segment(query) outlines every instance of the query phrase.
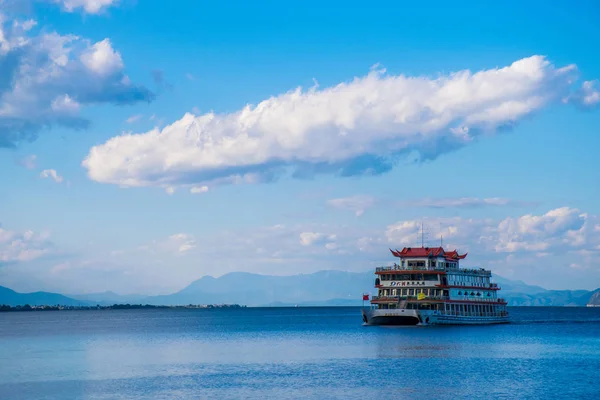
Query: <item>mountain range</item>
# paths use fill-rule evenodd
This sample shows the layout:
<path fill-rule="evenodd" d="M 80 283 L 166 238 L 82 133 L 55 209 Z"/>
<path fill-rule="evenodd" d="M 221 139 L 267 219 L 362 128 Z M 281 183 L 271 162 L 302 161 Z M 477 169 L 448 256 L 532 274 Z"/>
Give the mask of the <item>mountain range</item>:
<path fill-rule="evenodd" d="M 30 305 L 56 305 L 75 306 L 88 305 L 88 303 L 69 297 L 59 294 L 47 292 L 18 293 L 8 288 L 0 286 L 0 305 L 8 305 L 13 306 L 29 304 Z"/>
<path fill-rule="evenodd" d="M 208 304 L 238 304 L 250 306 L 357 306 L 362 304 L 361 293 L 374 293 L 372 271 L 361 273 L 338 271 L 321 271 L 316 273 L 287 276 L 271 276 L 240 272 L 229 273 L 218 278 L 206 276 L 193 282 L 182 290 L 172 294 L 156 296 L 130 295 L 121 295 L 111 292 L 66 296 L 49 292 L 18 293 L 10 289 L 0 286 L 0 304 L 15 305 L 67 305 L 71 306 L 84 305 L 140 304 L 165 305 Z M 501 295 L 513 306 L 573 306 L 600 305 L 600 288 L 594 291 L 580 290 L 549 290 L 516 280 L 511 280 L 494 275 L 494 279 L 502 288 Z"/>

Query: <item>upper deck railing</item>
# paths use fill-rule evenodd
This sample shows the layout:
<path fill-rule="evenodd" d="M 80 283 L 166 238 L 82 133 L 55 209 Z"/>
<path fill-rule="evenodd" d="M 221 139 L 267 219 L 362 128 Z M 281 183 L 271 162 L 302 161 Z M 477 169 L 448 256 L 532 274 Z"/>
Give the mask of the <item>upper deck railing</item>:
<path fill-rule="evenodd" d="M 388 266 L 378 267 L 376 268 L 376 272 L 392 272 L 413 271 L 446 271 L 446 268 L 442 267 L 409 267 L 405 266 L 403 267 L 398 265 L 396 266 Z"/>
<path fill-rule="evenodd" d="M 388 266 L 376 267 L 376 273 L 388 272 L 393 273 L 401 273 L 405 271 L 429 271 L 450 272 L 483 275 L 487 276 L 491 275 L 491 271 L 480 268 L 455 268 L 423 266 L 419 267 L 413 266 L 405 266 L 396 265 L 392 266 Z"/>

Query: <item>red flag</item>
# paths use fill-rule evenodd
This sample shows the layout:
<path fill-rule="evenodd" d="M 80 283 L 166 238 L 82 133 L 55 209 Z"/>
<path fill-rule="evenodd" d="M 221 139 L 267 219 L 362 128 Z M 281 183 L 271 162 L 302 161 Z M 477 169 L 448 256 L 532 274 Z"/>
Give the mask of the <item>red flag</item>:
<path fill-rule="evenodd" d="M 363 294 L 363 301 L 368 300 L 369 300 L 369 294 Z"/>

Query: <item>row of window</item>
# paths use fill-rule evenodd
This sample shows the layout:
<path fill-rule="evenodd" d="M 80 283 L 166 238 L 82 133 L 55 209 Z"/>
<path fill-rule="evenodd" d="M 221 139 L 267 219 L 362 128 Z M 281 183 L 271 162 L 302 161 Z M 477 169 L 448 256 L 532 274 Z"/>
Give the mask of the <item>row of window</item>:
<path fill-rule="evenodd" d="M 476 315 L 497 314 L 501 314 L 506 311 L 506 307 L 503 305 L 474 304 L 473 304 L 445 304 L 445 311 L 451 314 L 458 315 Z"/>
<path fill-rule="evenodd" d="M 427 296 L 435 296 L 448 295 L 448 291 L 446 290 L 427 288 L 401 288 L 396 289 L 379 289 L 379 295 L 384 297 L 391 296 L 416 296 L 419 294 L 423 294 Z"/>
<path fill-rule="evenodd" d="M 457 268 L 458 263 L 454 262 L 437 262 L 434 260 L 413 261 L 401 260 L 401 266 L 404 267 L 421 268 L 426 267 L 430 267 L 451 268 Z"/>
<path fill-rule="evenodd" d="M 483 292 L 485 293 L 477 292 L 459 291 L 458 294 L 458 296 L 464 296 L 479 297 L 484 296 L 491 297 L 491 296 L 490 292 Z"/>
<path fill-rule="evenodd" d="M 439 279 L 437 274 L 382 274 L 380 279 L 383 281 L 438 281 Z"/>
<path fill-rule="evenodd" d="M 431 288 L 399 288 L 389 289 L 379 289 L 379 296 L 385 297 L 390 296 L 416 296 L 420 294 L 433 297 L 434 296 L 448 296 L 448 290 L 437 289 Z M 457 296 L 463 296 L 477 298 L 492 297 L 492 293 L 488 292 L 462 291 L 458 291 Z"/>
<path fill-rule="evenodd" d="M 448 281 L 450 285 L 472 286 L 483 287 L 489 287 L 490 281 L 490 276 L 464 275 L 448 275 Z"/>

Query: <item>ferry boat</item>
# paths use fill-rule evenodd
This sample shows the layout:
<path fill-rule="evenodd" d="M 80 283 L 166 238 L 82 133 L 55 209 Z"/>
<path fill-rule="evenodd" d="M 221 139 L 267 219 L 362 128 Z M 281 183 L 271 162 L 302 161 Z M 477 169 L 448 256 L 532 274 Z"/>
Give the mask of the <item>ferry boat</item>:
<path fill-rule="evenodd" d="M 498 296 L 500 289 L 497 284 L 491 282 L 491 271 L 480 268 L 461 268 L 459 264 L 468 254 L 458 254 L 457 250 L 447 251 L 440 247 L 406 247 L 399 251 L 390 249 L 392 255 L 400 259 L 392 266 L 380 267 L 376 268 L 375 288 L 379 291 L 377 295 L 370 299 L 371 307 L 362 309 L 363 322 L 367 325 L 425 325 L 448 324 L 496 324 L 509 322 L 506 301 Z M 363 295 L 363 301 L 368 300 L 368 295 Z"/>

